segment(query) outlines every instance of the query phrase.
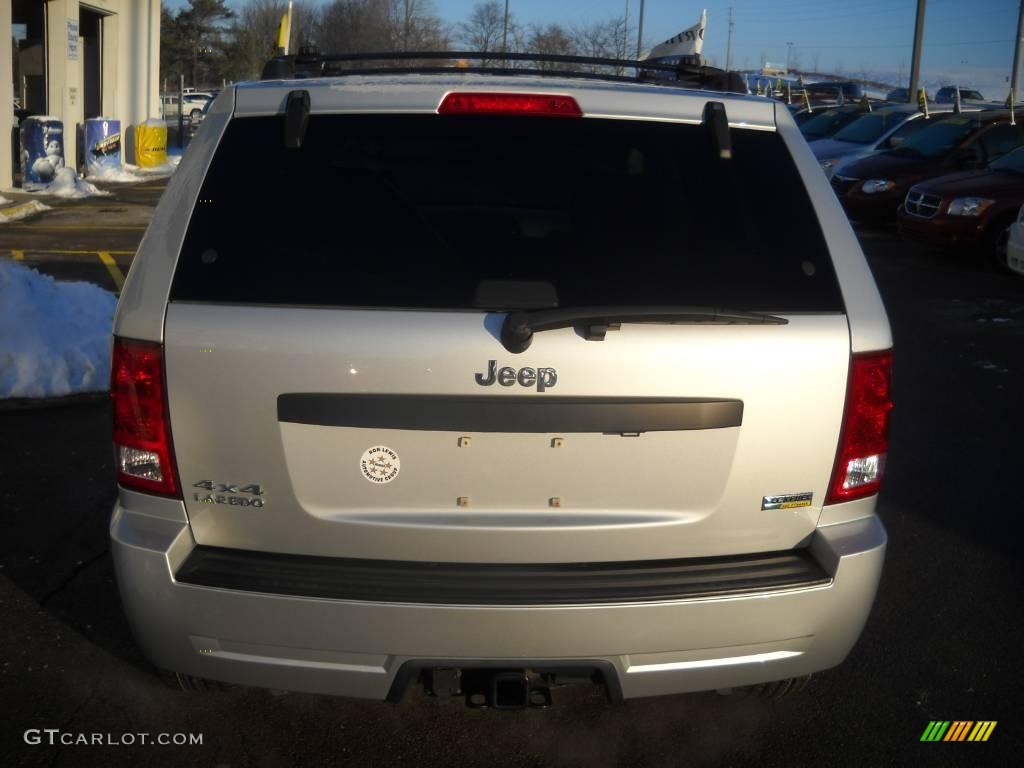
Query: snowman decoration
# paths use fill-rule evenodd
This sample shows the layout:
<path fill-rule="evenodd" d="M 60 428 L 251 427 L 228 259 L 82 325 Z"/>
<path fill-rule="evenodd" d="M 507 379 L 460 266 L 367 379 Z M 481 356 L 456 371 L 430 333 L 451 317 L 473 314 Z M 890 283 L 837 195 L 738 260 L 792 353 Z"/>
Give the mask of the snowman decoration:
<path fill-rule="evenodd" d="M 53 180 L 58 170 L 64 167 L 64 160 L 62 154 L 62 128 L 44 126 L 42 131 L 45 154 L 34 161 L 32 165 L 32 174 L 43 183 L 48 183 Z"/>

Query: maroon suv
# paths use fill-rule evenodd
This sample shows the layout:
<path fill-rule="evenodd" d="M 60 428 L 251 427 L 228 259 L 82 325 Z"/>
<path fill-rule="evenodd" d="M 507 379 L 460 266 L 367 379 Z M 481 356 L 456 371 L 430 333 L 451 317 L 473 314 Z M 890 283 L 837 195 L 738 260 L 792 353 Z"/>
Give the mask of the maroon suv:
<path fill-rule="evenodd" d="M 1008 231 L 1024 201 L 1024 146 L 1005 155 L 980 171 L 956 173 L 931 179 L 911 187 L 899 212 L 899 226 L 902 234 L 934 245 L 971 251 L 998 264 L 1004 264 Z"/>
<path fill-rule="evenodd" d="M 1012 125 L 1010 111 L 1001 109 L 950 114 L 940 119 L 932 117 L 935 123 L 919 131 L 896 148 L 869 156 L 840 167 L 832 176 L 831 183 L 849 217 L 854 220 L 878 222 L 894 222 L 900 207 L 910 187 L 923 180 L 961 171 L 977 170 L 1024 144 L 1024 124 Z"/>

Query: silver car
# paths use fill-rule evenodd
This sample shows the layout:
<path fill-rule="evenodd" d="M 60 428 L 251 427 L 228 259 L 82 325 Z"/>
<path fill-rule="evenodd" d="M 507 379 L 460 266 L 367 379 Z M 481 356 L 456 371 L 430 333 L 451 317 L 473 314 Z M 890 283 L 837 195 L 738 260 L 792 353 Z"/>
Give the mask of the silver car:
<path fill-rule="evenodd" d="M 952 113 L 952 108 L 930 107 L 927 119 L 916 105 L 904 104 L 898 106 L 884 107 L 865 114 L 860 118 L 846 126 L 830 138 L 811 140 L 809 144 L 827 178 L 831 178 L 839 167 L 884 150 L 895 149 L 907 139 L 936 120 Z M 977 111 L 976 107 L 962 111 Z"/>
<path fill-rule="evenodd" d="M 887 453 L 892 339 L 885 311 L 855 235 L 785 106 L 769 100 L 646 82 L 454 71 L 450 73 L 358 75 L 239 84 L 220 93 L 160 202 L 121 294 L 114 325 L 112 392 L 119 492 L 109 531 L 124 611 L 147 658 L 186 685 L 205 680 L 396 701 L 411 687 L 498 708 L 548 705 L 553 687 L 576 680 L 600 683 L 612 700 L 799 680 L 844 661 L 865 625 L 879 583 L 887 537 L 875 509 Z"/>

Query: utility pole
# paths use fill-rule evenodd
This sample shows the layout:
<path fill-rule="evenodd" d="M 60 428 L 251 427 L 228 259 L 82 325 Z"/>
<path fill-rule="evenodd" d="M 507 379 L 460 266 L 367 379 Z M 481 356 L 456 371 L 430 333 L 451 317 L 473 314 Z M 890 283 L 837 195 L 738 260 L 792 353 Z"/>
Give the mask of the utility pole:
<path fill-rule="evenodd" d="M 733 9 L 732 7 L 729 8 L 728 37 L 726 61 L 726 72 L 731 71 L 732 49 L 733 30 L 734 26 L 733 15 Z"/>
<path fill-rule="evenodd" d="M 637 39 L 636 60 L 640 60 L 642 52 L 642 45 L 643 29 L 645 6 L 645 0 L 640 0 L 639 15 Z"/>
<path fill-rule="evenodd" d="M 788 76 L 791 66 L 791 58 L 792 48 L 794 44 L 793 42 L 786 42 L 787 48 L 786 71 Z"/>
<path fill-rule="evenodd" d="M 624 59 L 628 54 L 628 33 L 629 13 L 630 1 L 626 0 L 625 9 L 625 15 L 623 35 L 623 49 L 622 54 Z"/>
<path fill-rule="evenodd" d="M 926 0 L 917 0 L 917 6 L 910 81 L 908 92 L 908 103 L 916 103 L 920 81 L 920 66 L 923 37 L 925 13 Z"/>
<path fill-rule="evenodd" d="M 1022 48 L 1024 48 L 1024 0 L 1022 0 L 1018 18 L 1017 38 L 1014 55 L 1013 68 L 1011 76 L 1011 87 L 1013 94 L 1014 102 L 1018 97 L 1018 88 L 1020 80 L 1020 70 L 1022 63 Z"/>
<path fill-rule="evenodd" d="M 507 44 L 509 17 L 509 0 L 505 0 L 503 26 L 502 49 L 505 54 L 508 50 Z"/>

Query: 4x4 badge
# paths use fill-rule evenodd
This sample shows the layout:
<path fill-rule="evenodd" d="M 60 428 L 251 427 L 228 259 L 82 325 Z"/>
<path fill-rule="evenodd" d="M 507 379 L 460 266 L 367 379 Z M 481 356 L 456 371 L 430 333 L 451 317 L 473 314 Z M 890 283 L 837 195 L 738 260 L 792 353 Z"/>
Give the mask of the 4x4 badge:
<path fill-rule="evenodd" d="M 529 367 L 517 369 L 510 367 L 504 367 L 497 369 L 496 360 L 488 360 L 487 374 L 481 373 L 475 373 L 475 382 L 482 386 L 490 386 L 496 382 L 501 386 L 510 387 L 517 383 L 523 387 L 531 387 L 535 385 L 538 392 L 542 392 L 555 386 L 557 382 L 557 371 L 553 368 L 547 367 L 534 369 Z"/>

